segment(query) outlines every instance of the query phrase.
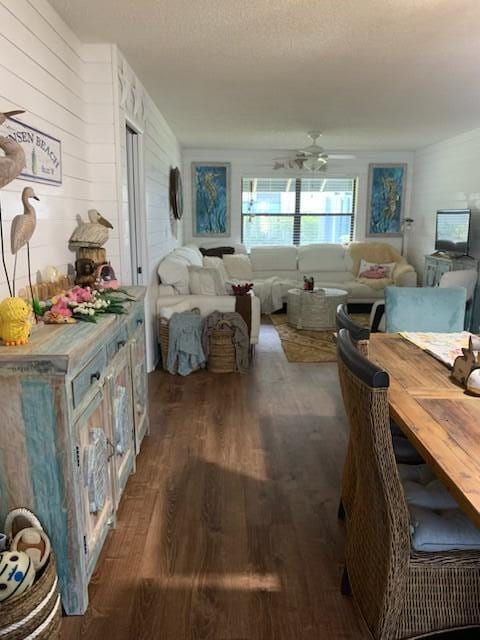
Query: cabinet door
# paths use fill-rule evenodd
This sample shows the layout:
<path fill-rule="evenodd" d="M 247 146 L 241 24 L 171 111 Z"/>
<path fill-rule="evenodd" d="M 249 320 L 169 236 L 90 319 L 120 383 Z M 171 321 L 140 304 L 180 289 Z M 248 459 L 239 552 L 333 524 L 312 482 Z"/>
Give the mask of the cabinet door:
<path fill-rule="evenodd" d="M 147 386 L 146 353 L 144 327 L 141 323 L 132 337 L 130 345 L 131 372 L 132 380 L 135 433 L 135 441 L 136 453 L 139 453 L 142 440 L 148 430 L 148 391 Z"/>
<path fill-rule="evenodd" d="M 112 443 L 114 448 L 113 463 L 113 472 L 115 507 L 117 508 L 126 483 L 135 465 L 134 426 L 134 417 L 132 399 L 132 390 L 130 364 L 130 360 L 128 356 L 128 350 L 124 347 L 117 355 L 112 363 L 110 372 L 107 377 L 109 384 L 109 392 L 111 404 L 112 428 Z"/>
<path fill-rule="evenodd" d="M 76 424 L 76 430 L 78 441 L 78 460 L 80 468 L 81 486 L 80 492 L 85 524 L 84 541 L 85 552 L 87 557 L 87 579 L 91 576 L 108 531 L 113 521 L 114 504 L 111 465 L 113 446 L 111 441 L 110 412 L 109 399 L 103 388 L 98 392 Z"/>

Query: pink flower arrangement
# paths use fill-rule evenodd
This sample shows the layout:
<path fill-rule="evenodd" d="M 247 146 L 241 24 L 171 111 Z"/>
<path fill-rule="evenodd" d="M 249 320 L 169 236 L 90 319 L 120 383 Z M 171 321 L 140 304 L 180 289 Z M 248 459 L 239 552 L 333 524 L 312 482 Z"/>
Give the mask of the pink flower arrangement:
<path fill-rule="evenodd" d="M 67 318 L 72 316 L 72 312 L 68 305 L 68 299 L 64 296 L 57 296 L 52 300 L 53 304 L 50 310 L 54 316 L 55 315 L 62 316 Z"/>
<path fill-rule="evenodd" d="M 67 298 L 72 302 L 82 303 L 85 302 L 91 302 L 93 297 L 90 287 L 86 287 L 84 288 L 77 285 L 66 294 Z"/>

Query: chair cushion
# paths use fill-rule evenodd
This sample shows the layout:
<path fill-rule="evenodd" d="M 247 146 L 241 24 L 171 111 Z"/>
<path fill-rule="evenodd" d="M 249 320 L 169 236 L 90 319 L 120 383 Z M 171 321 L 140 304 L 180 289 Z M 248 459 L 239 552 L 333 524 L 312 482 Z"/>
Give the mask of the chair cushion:
<path fill-rule="evenodd" d="M 412 547 L 418 552 L 436 552 L 458 550 L 471 550 L 480 549 L 480 531 L 468 517 L 459 508 L 438 511 L 409 505 L 410 518 L 412 529 Z"/>
<path fill-rule="evenodd" d="M 408 505 L 425 508 L 433 510 L 439 510 L 454 509 L 458 508 L 458 504 L 427 464 L 418 464 L 413 472 L 402 470 L 400 475 L 406 499 Z"/>
<path fill-rule="evenodd" d="M 251 282 L 253 276 L 251 263 L 248 255 L 235 254 L 233 255 L 225 255 L 223 259 L 226 270 L 230 279 L 240 280 L 244 282 Z"/>
<path fill-rule="evenodd" d="M 391 332 L 409 331 L 414 332 L 459 332 L 463 331 L 466 301 L 466 290 L 462 288 L 453 288 L 423 287 L 419 288 L 403 287 L 385 287 L 385 299 L 386 331 Z"/>

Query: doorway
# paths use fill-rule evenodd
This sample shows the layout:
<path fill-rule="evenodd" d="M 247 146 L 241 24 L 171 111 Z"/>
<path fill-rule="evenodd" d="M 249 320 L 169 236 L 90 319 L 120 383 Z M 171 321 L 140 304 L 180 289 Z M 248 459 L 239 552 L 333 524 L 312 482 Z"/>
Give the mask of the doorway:
<path fill-rule="evenodd" d="M 129 226 L 130 234 L 131 281 L 133 285 L 139 285 L 143 284 L 142 246 L 142 236 L 140 220 L 140 173 L 139 134 L 131 127 L 127 123 L 126 128 L 126 153 L 128 193 Z"/>

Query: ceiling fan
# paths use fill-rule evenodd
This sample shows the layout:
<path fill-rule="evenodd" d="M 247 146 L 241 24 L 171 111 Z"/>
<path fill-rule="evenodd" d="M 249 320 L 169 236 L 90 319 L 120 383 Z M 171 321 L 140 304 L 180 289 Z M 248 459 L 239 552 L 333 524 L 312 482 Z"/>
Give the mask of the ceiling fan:
<path fill-rule="evenodd" d="M 333 159 L 341 160 L 354 159 L 356 156 L 349 154 L 327 154 L 325 150 L 316 141 L 322 135 L 318 130 L 307 132 L 312 141 L 310 145 L 294 152 L 290 156 L 281 158 L 274 158 L 273 170 L 286 169 L 316 171 L 326 171 L 328 160 Z"/>

